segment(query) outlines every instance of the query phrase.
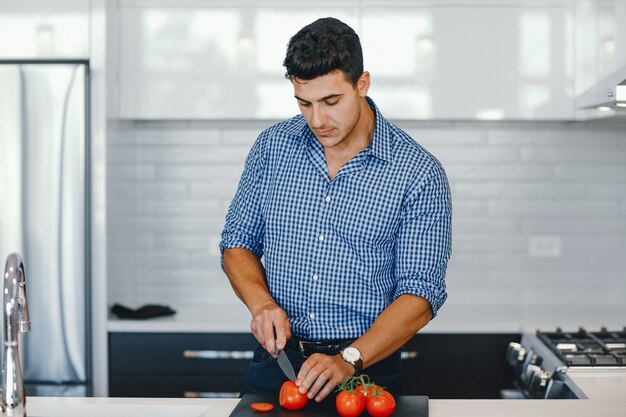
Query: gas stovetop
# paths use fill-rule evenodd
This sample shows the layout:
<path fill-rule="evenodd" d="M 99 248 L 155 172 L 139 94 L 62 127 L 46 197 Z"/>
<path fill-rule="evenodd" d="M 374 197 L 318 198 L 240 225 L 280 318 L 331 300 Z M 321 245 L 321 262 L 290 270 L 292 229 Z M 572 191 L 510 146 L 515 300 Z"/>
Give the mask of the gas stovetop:
<path fill-rule="evenodd" d="M 602 327 L 600 331 L 589 332 L 582 328 L 574 332 L 565 332 L 558 328 L 553 332 L 536 331 L 535 333 L 524 333 L 520 343 L 510 342 L 506 355 L 508 363 L 514 367 L 514 384 L 523 398 L 559 398 L 564 399 L 587 398 L 586 394 L 577 385 L 574 379 L 584 382 L 590 377 L 602 373 L 604 377 L 621 375 L 626 379 L 626 328 L 612 332 Z"/>
<path fill-rule="evenodd" d="M 547 332 L 537 331 L 537 336 L 567 367 L 602 367 L 606 366 L 615 367 L 626 367 L 626 326 L 620 331 L 610 331 L 604 328 L 596 332 L 589 332 L 582 328 L 575 332 L 564 332 L 558 327 L 555 332 Z"/>

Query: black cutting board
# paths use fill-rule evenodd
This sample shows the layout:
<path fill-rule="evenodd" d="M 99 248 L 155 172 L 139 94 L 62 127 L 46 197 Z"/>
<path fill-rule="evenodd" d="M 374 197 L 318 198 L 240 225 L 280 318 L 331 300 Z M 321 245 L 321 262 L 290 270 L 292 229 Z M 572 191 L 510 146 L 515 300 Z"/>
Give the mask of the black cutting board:
<path fill-rule="evenodd" d="M 335 408 L 334 398 L 330 398 L 320 403 L 310 401 L 303 409 L 294 411 L 285 410 L 278 405 L 278 398 L 270 395 L 258 394 L 250 395 L 246 393 L 230 415 L 230 417 L 329 417 L 340 416 Z M 391 417 L 428 417 L 428 396 L 398 396 L 396 399 L 396 408 Z M 253 410 L 249 405 L 256 402 L 265 402 L 274 404 L 275 408 L 271 412 L 261 413 Z M 363 417 L 370 417 L 366 410 L 360 415 Z"/>

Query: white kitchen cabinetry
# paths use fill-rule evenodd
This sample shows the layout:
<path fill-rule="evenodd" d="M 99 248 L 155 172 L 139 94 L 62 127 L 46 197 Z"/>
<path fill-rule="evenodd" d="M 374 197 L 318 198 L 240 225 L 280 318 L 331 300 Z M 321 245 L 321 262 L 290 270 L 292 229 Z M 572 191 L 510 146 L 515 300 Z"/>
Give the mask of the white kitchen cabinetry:
<path fill-rule="evenodd" d="M 623 24 L 626 20 L 626 1 L 620 0 L 575 0 L 576 7 L 575 11 L 577 24 L 576 37 L 576 70 L 577 118 L 582 119 L 590 119 L 616 116 L 622 118 L 626 115 L 626 109 L 615 106 L 614 101 L 608 93 L 616 94 L 615 87 L 623 82 L 626 77 L 626 29 Z"/>
<path fill-rule="evenodd" d="M 626 56 L 626 37 L 617 34 L 624 30 L 616 14 L 617 9 L 626 10 L 626 6 L 622 3 L 623 9 L 618 7 L 623 0 L 576 0 L 575 16 L 577 25 L 575 42 L 577 46 L 575 58 L 576 67 L 576 94 L 582 93 L 615 71 L 620 65 L 626 65 L 626 61 L 620 63 L 621 56 L 617 56 L 619 51 Z"/>
<path fill-rule="evenodd" d="M 136 119 L 241 119 L 290 117 L 298 112 L 290 84 L 284 77 L 283 60 L 287 41 L 299 28 L 318 17 L 319 8 L 250 7 L 224 6 L 212 6 L 215 2 L 205 1 L 206 6 L 181 6 L 175 3 L 165 6 L 122 6 L 120 17 L 120 85 L 119 108 L 121 118 Z M 333 7 L 331 14 L 354 25 L 358 23 L 356 9 L 340 3 L 341 7 Z"/>
<path fill-rule="evenodd" d="M 388 116 L 405 119 L 568 119 L 572 117 L 573 76 L 571 58 L 571 10 L 561 4 L 538 6 L 524 6 L 522 2 L 483 2 L 464 6 L 443 4 L 425 7 L 368 7 L 363 10 L 361 29 L 368 68 L 372 71 L 373 82 L 372 93 Z"/>
<path fill-rule="evenodd" d="M 371 95 L 390 119 L 573 119 L 574 72 L 573 67 L 573 2 L 564 0 L 528 3 L 523 1 L 443 1 L 361 2 L 351 1 L 316 4 L 315 8 L 304 2 L 258 2 L 258 8 L 239 2 L 207 2 L 122 2 L 119 11 L 119 93 L 117 97 L 117 111 L 122 119 L 241 119 L 290 117 L 298 112 L 291 87 L 284 77 L 282 62 L 289 37 L 304 25 L 321 16 L 336 16 L 354 27 L 361 36 L 366 69 L 372 74 Z"/>
<path fill-rule="evenodd" d="M 89 58 L 90 49 L 89 44 L 90 39 L 89 32 L 90 0 L 59 0 L 51 1 L 29 0 L 19 1 L 0 1 L 0 59 L 78 59 Z"/>

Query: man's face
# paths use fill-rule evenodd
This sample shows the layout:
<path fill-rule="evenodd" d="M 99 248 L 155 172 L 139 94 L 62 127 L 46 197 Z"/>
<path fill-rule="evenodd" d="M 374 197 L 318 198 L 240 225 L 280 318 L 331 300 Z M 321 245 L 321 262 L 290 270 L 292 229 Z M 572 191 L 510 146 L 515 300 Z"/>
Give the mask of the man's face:
<path fill-rule="evenodd" d="M 301 112 L 306 120 L 309 127 L 324 148 L 330 148 L 340 144 L 345 145 L 352 139 L 350 135 L 353 131 L 359 120 L 361 112 L 361 98 L 365 97 L 369 84 L 369 79 L 364 72 L 356 87 L 352 85 L 341 71 L 335 70 L 325 75 L 317 77 L 311 80 L 293 79 L 292 83 L 297 101 Z"/>

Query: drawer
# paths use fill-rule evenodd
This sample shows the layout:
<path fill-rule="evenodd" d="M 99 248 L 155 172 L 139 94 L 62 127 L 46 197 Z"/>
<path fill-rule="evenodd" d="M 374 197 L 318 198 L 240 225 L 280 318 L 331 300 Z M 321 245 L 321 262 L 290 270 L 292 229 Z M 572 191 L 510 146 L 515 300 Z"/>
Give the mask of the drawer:
<path fill-rule="evenodd" d="M 217 333 L 213 334 L 187 333 L 109 333 L 109 369 L 111 374 L 145 373 L 150 374 L 183 374 L 187 375 L 202 374 L 225 374 L 232 373 L 241 374 L 246 372 L 253 351 L 257 343 L 252 334 L 227 334 Z"/>
<path fill-rule="evenodd" d="M 111 373 L 109 377 L 109 397 L 127 397 L 196 398 L 200 397 L 211 398 L 217 398 L 238 397 L 245 374 L 217 374 L 195 375 L 167 374 L 127 374 Z"/>

